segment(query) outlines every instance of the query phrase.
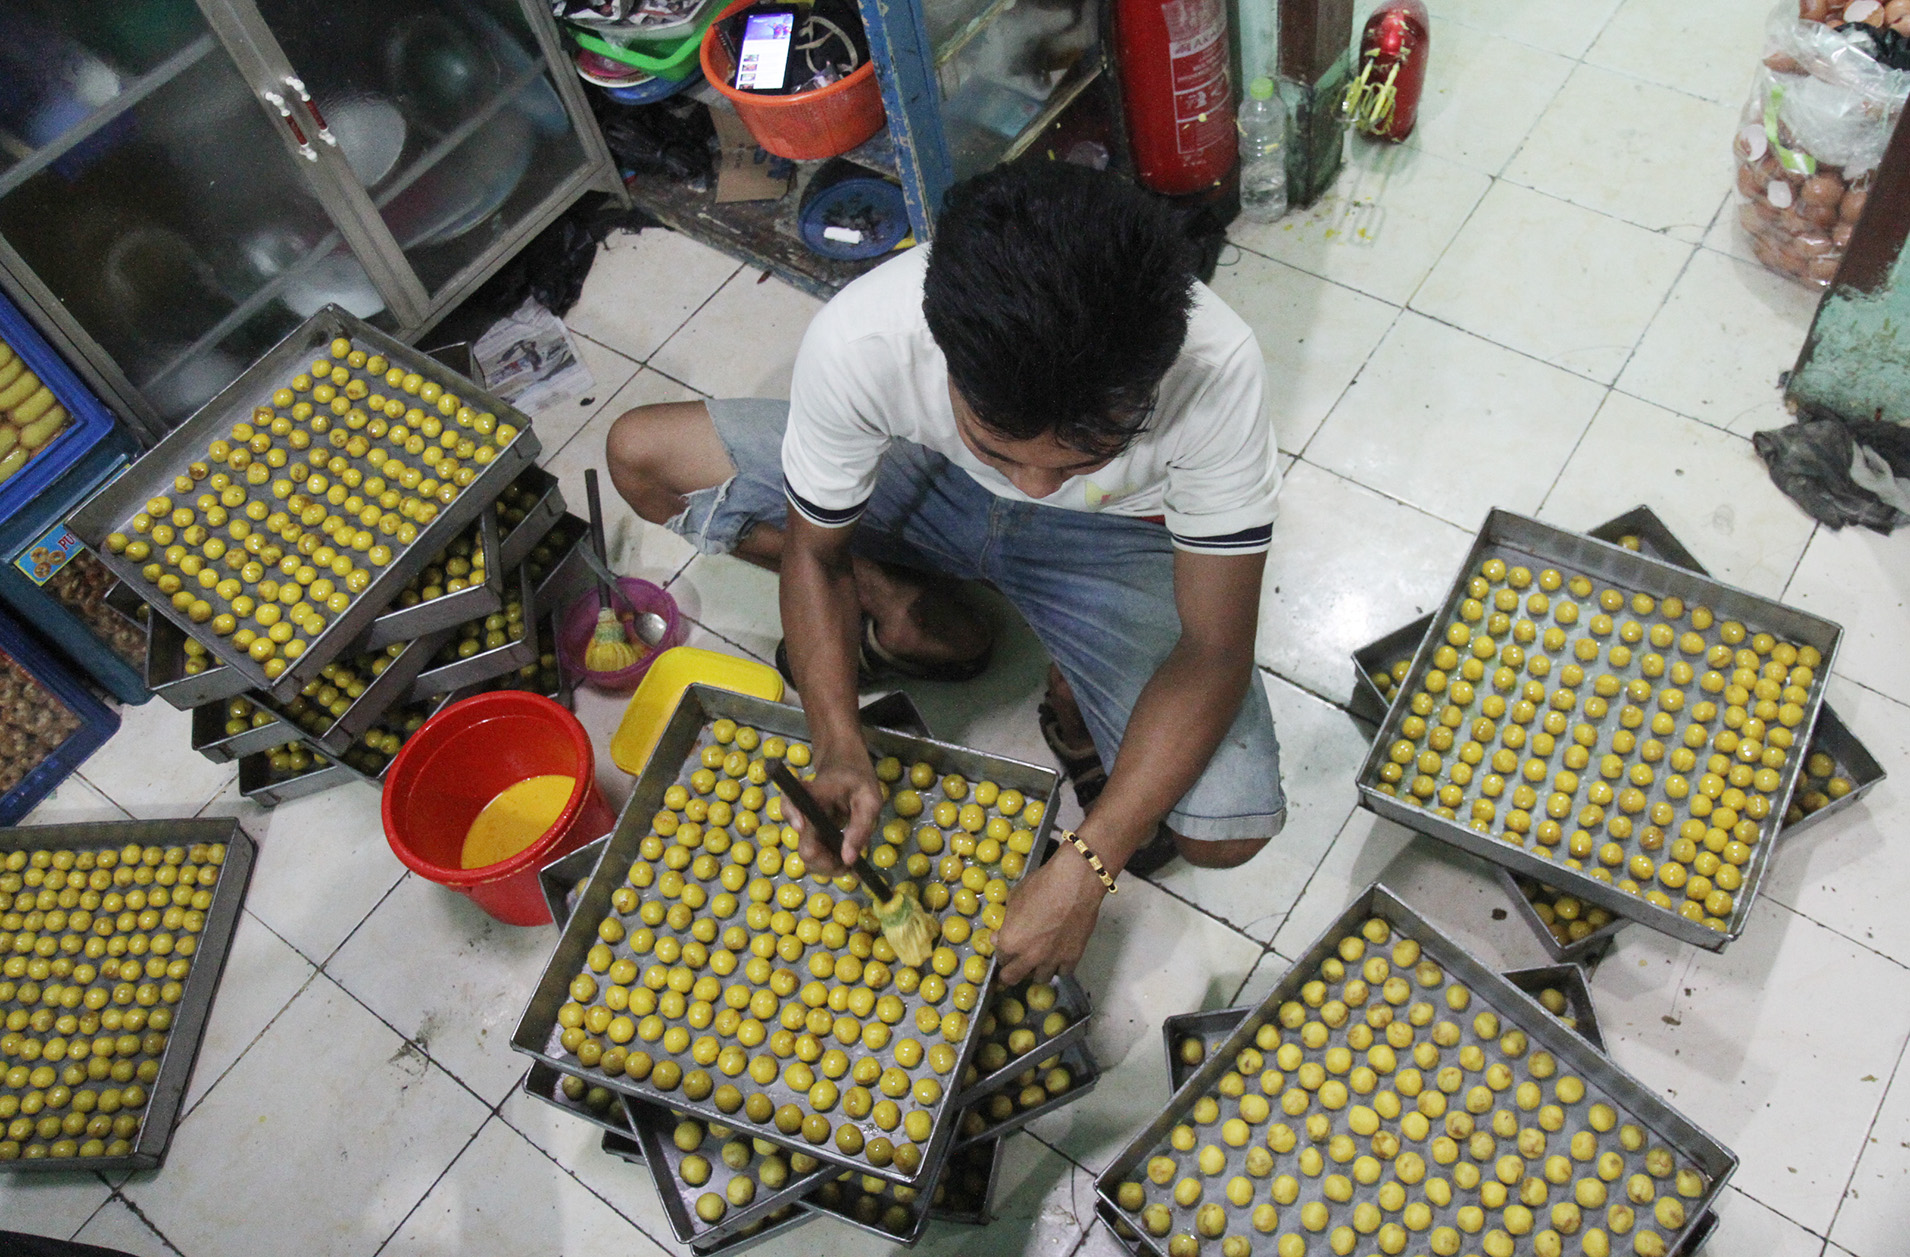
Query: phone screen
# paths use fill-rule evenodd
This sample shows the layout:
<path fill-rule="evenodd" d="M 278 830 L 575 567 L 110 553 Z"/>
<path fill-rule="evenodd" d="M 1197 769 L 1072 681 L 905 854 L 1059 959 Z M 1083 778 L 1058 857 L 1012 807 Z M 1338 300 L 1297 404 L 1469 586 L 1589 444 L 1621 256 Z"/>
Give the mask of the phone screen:
<path fill-rule="evenodd" d="M 779 91 L 784 87 L 795 16 L 792 12 L 754 13 L 747 19 L 735 83 L 736 88 L 759 91 Z"/>

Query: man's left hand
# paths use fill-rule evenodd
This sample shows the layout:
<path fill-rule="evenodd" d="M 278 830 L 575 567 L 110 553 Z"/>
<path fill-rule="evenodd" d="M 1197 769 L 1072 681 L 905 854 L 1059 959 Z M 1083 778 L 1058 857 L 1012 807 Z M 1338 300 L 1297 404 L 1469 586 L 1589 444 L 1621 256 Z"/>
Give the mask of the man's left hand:
<path fill-rule="evenodd" d="M 1100 904 L 1107 891 L 1086 861 L 1062 850 L 1026 878 L 1010 899 L 1003 924 L 995 937 L 996 953 L 1001 963 L 1002 981 L 1011 985 L 1028 978 L 1045 983 L 1057 974 L 1072 974 L 1097 923 Z"/>

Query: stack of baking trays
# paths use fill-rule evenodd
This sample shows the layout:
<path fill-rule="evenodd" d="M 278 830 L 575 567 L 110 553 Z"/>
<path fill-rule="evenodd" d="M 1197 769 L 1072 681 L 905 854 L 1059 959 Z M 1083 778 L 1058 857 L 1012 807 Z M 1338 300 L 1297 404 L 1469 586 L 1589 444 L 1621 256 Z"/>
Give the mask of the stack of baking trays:
<path fill-rule="evenodd" d="M 180 1111 L 231 940 L 237 928 L 255 849 L 233 820 L 171 820 L 0 829 L 0 1171 L 154 1170 L 162 1162 Z"/>
<path fill-rule="evenodd" d="M 1359 895 L 1259 1005 L 1169 1019 L 1164 1029 L 1174 1092 L 1162 1114 L 1113 1160 L 1097 1182 L 1099 1215 L 1135 1253 L 1275 1257 L 1339 1254 L 1459 1253 L 1665 1257 L 1696 1252 L 1714 1225 L 1713 1205 L 1737 1159 L 1604 1056 L 1582 971 L 1574 965 L 1496 975 L 1378 884 Z"/>
<path fill-rule="evenodd" d="M 1741 932 L 1778 838 L 1848 807 L 1884 773 L 1822 700 L 1842 630 L 1832 623 L 1712 580 L 1651 512 L 1641 507 L 1583 536 L 1501 511 L 1492 512 L 1438 611 L 1355 653 L 1355 710 L 1379 720 L 1379 733 L 1357 779 L 1365 806 L 1498 865 L 1510 893 L 1558 961 L 1594 959 L 1624 922 L 1637 921 L 1702 947 L 1720 951 Z"/>
<path fill-rule="evenodd" d="M 379 781 L 399 746 L 441 704 L 483 688 L 505 685 L 560 694 L 552 617 L 581 586 L 568 551 L 584 534 L 553 477 L 535 466 L 539 445 L 526 417 L 438 362 L 331 306 L 319 312 L 77 511 L 68 524 L 120 581 L 107 600 L 145 623 L 148 686 L 175 706 L 193 711 L 193 747 L 215 761 L 238 760 L 243 793 L 267 806 L 351 780 Z"/>
<path fill-rule="evenodd" d="M 864 729 L 888 798 L 869 857 L 917 895 L 940 929 L 930 961 L 919 969 L 899 964 L 856 880 L 807 875 L 795 848 L 792 813 L 766 774 L 778 757 L 799 771 L 809 762 L 808 727 L 800 709 L 693 685 L 668 724 L 612 835 L 546 868 L 542 881 L 563 934 L 511 1041 L 534 1060 L 526 1090 L 605 1128 L 604 1150 L 648 1165 L 677 1237 L 699 1252 L 731 1251 L 825 1213 L 899 1243 L 914 1244 L 933 1218 L 986 1222 L 1005 1135 L 1090 1091 L 1101 1072 L 1083 1042 L 1090 1012 L 1087 994 L 1071 980 L 1006 988 L 998 981 L 992 942 L 1010 892 L 1040 859 L 1058 779 L 1053 771 L 879 726 Z"/>

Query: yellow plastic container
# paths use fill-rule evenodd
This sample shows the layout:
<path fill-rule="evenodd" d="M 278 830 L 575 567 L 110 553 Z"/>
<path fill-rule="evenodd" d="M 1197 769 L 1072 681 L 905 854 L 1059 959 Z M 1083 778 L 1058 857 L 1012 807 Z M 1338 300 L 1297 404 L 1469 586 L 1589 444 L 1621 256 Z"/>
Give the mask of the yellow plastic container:
<path fill-rule="evenodd" d="M 618 768 L 632 775 L 640 775 L 688 686 L 699 683 L 777 702 L 784 694 L 784 681 L 775 668 L 755 661 L 693 647 L 676 647 L 662 653 L 653 661 L 630 700 L 611 742 L 611 755 Z"/>

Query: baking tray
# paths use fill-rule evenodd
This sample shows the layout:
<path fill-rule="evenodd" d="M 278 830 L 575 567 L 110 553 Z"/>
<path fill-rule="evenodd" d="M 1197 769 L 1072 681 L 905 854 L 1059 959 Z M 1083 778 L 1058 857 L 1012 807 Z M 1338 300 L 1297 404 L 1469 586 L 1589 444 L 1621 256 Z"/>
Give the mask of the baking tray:
<path fill-rule="evenodd" d="M 344 765 L 331 762 L 321 754 L 315 754 L 315 766 L 302 773 L 291 775 L 279 774 L 270 767 L 267 752 L 255 752 L 239 759 L 238 782 L 242 796 L 264 807 L 271 807 L 355 781 L 363 779 Z"/>
<path fill-rule="evenodd" d="M 225 852 L 194 952 L 159 1062 L 157 1076 L 148 1084 L 144 1117 L 127 1156 L 0 1161 L 0 1169 L 18 1172 L 122 1171 L 156 1169 L 163 1163 L 187 1089 L 242 906 L 257 852 L 235 819 L 120 822 L 15 828 L 0 832 L 0 853 L 21 850 L 103 851 L 133 845 L 163 847 L 224 844 Z M 116 980 L 102 977 L 93 988 L 111 990 Z M 0 1086 L 0 1094 L 18 1094 L 16 1090 Z"/>
<path fill-rule="evenodd" d="M 1589 537 L 1643 553 L 1677 567 L 1706 576 L 1711 574 L 1669 529 L 1658 515 L 1647 506 L 1641 505 L 1587 531 Z M 1626 538 L 1635 538 L 1638 544 L 1634 547 L 1625 544 Z"/>
<path fill-rule="evenodd" d="M 802 1150 L 784 1143 L 776 1143 L 788 1174 L 782 1187 L 772 1191 L 763 1186 L 756 1172 L 764 1163 L 764 1154 L 753 1150 L 751 1160 L 743 1172 L 732 1170 L 719 1155 L 725 1143 L 737 1140 L 752 1142 L 749 1131 L 723 1123 L 733 1134 L 720 1138 L 709 1132 L 709 1122 L 697 1117 L 682 1117 L 668 1109 L 642 1102 L 631 1102 L 626 1108 L 671 1228 L 681 1242 L 706 1246 L 799 1200 L 839 1171 L 840 1167 L 823 1161 L 815 1169 L 799 1174 L 788 1164 L 788 1154 Z M 694 1210 L 698 1199 L 709 1192 L 725 1198 L 731 1181 L 743 1179 L 757 1183 L 757 1192 L 747 1207 L 726 1204 L 726 1212 L 716 1224 L 703 1223 Z M 674 1131 L 682 1120 L 696 1121 L 705 1131 L 701 1145 L 694 1154 L 684 1153 L 673 1141 Z M 701 1155 L 711 1170 L 708 1182 L 694 1187 L 682 1180 L 680 1167 L 690 1155 Z"/>
<path fill-rule="evenodd" d="M 1401 659 L 1411 660 L 1434 618 L 1428 614 L 1353 652 L 1355 683 L 1350 708 L 1354 714 L 1376 722 L 1384 720 L 1390 701 L 1373 677 L 1379 670 L 1388 668 Z M 1641 505 L 1588 531 L 1585 535 L 1620 546 L 1626 537 L 1637 539 L 1639 552 L 1701 575 L 1710 575 L 1649 507 Z"/>
<path fill-rule="evenodd" d="M 1215 1049 L 1227 1041 L 1242 1020 L 1253 1011 L 1251 1005 L 1172 1016 L 1163 1022 L 1163 1037 L 1169 1071 L 1170 1090 L 1177 1091 L 1202 1066 L 1186 1063 L 1179 1054 L 1180 1043 L 1191 1038 L 1201 1042 L 1203 1049 L 1202 1065 Z M 1549 986 L 1562 990 L 1570 1002 L 1570 1012 L 1578 1021 L 1576 1031 L 1602 1053 L 1604 1049 L 1583 968 L 1574 964 L 1504 972 L 1505 979 L 1534 997 Z"/>
<path fill-rule="evenodd" d="M 1665 564 L 1661 561 L 1495 508 L 1489 515 L 1435 618 L 1436 625 L 1455 622 L 1470 579 L 1489 556 L 1538 570 L 1554 566 L 1629 594 L 1682 597 L 1688 605 L 1709 607 L 1718 620 L 1704 635 L 1706 643 L 1716 643 L 1724 621 L 1743 621 L 1747 635 L 1766 631 L 1785 641 L 1813 647 L 1822 655 L 1796 733 L 1805 747 L 1834 665 L 1843 630 L 1828 621 Z M 1724 929 L 1715 931 L 1555 860 L 1542 858 L 1496 834 L 1485 834 L 1379 790 L 1379 772 L 1410 705 L 1402 701 L 1392 707 L 1357 778 L 1362 804 L 1389 819 L 1556 886 L 1707 950 L 1720 951 L 1742 932 L 1769 861 L 1769 852 L 1804 757 L 1791 755 L 1780 771 L 1769 815 L 1764 819 Z M 1419 690 L 1442 634 L 1427 634 L 1402 687 L 1407 694 Z M 1642 644 L 1632 661 L 1621 670 L 1600 662 L 1623 680 L 1635 677 L 1649 648 Z M 1617 703 L 1599 725 L 1599 746 L 1619 719 Z M 1647 803 L 1664 799 L 1662 779 L 1647 791 Z M 1590 612 L 1567 640 L 1586 637 Z M 1465 808 L 1479 791 L 1476 783 L 1466 789 Z"/>
<path fill-rule="evenodd" d="M 539 621 L 528 571 L 521 567 L 506 577 L 510 589 L 515 591 L 524 615 L 524 632 L 521 637 L 496 648 L 480 650 L 470 656 L 431 666 L 417 675 L 407 694 L 409 702 L 461 690 L 496 678 L 539 661 Z M 457 629 L 447 631 L 433 650 L 433 655 L 447 641 L 456 641 Z"/>
<path fill-rule="evenodd" d="M 413 694 L 413 684 L 448 638 L 452 629 L 439 629 L 405 644 L 395 656 L 384 654 L 388 648 L 349 656 L 337 661 L 368 674 L 380 654 L 389 659 L 386 668 L 366 682 L 362 692 L 339 717 L 317 732 L 304 728 L 290 713 L 289 704 L 261 691 L 249 695 L 255 703 L 279 716 L 297 738 L 336 757 L 341 755 L 395 707 Z"/>
<path fill-rule="evenodd" d="M 1602 957 L 1611 947 L 1619 931 L 1631 922 L 1629 917 L 1618 915 L 1583 938 L 1562 943 L 1553 934 L 1526 893 L 1527 886 L 1541 886 L 1550 884 L 1518 877 L 1502 866 L 1494 869 L 1516 909 L 1533 929 L 1547 953 L 1557 964 L 1589 964 Z"/>
<path fill-rule="evenodd" d="M 1149 1251 L 1143 1245 L 1136 1230 L 1121 1217 L 1117 1208 L 1104 1199 L 1097 1199 L 1095 1203 L 1095 1216 L 1122 1249 L 1139 1257 Z M 1678 1244 L 1667 1250 L 1667 1257 L 1693 1257 L 1703 1249 L 1718 1225 L 1718 1216 L 1714 1210 L 1708 1210 L 1695 1222 L 1690 1224 Z"/>
<path fill-rule="evenodd" d="M 569 1073 L 585 1069 L 558 1044 L 556 1016 L 568 998 L 571 979 L 583 970 L 585 953 L 597 940 L 597 925 L 610 910 L 610 894 L 638 854 L 667 788 L 687 776 L 685 760 L 707 741 L 707 724 L 724 717 L 773 735 L 807 742 L 808 724 L 800 709 L 700 685 L 689 686 L 624 809 L 606 853 L 582 895 L 512 1037 L 512 1047 Z M 1029 870 L 1036 864 L 1051 819 L 1058 778 L 1054 771 L 965 748 L 869 728 L 864 735 L 873 756 L 895 755 L 907 764 L 926 760 L 939 773 L 959 772 L 972 781 L 991 780 L 1042 804 L 1044 813 L 1034 834 Z M 813 1154 L 898 1182 L 915 1183 L 936 1166 L 955 1129 L 954 1089 L 945 1082 L 943 1092 L 929 1108 L 931 1129 L 913 1173 L 894 1164 L 877 1168 L 858 1154 L 841 1154 L 832 1143 Z M 647 1080 L 611 1079 L 591 1068 L 586 1074 L 641 1099 L 681 1109 L 781 1142 L 789 1140 L 773 1124 L 740 1123 L 706 1101 L 690 1102 L 678 1090 L 661 1091 Z M 959 1080 L 980 1039 L 972 1030 L 961 1039 L 947 1080 Z M 992 959 L 985 961 L 976 1007 L 987 1006 L 996 967 Z M 778 1106 L 798 1098 L 780 1079 L 763 1089 Z M 926 1006 L 916 992 L 905 995 L 902 1025 L 912 1026 L 917 1010 Z M 890 1135 L 866 1119 L 855 1123 L 867 1140 Z M 909 1074 L 916 1079 L 932 1076 L 926 1060 Z M 958 962 L 974 953 L 968 942 L 956 948 Z M 685 1074 L 697 1067 L 685 1056 Z M 896 1038 L 910 1037 L 898 1028 Z"/>
<path fill-rule="evenodd" d="M 247 677 L 236 669 L 220 664 L 195 674 L 186 672 L 185 633 L 169 620 L 149 610 L 147 621 L 148 642 L 145 666 L 145 683 L 155 693 L 177 709 L 188 710 L 243 694 L 250 686 Z"/>
<path fill-rule="evenodd" d="M 1562 964 L 1505 972 L 1502 976 L 1511 984 L 1532 997 L 1536 1003 L 1541 993 L 1549 988 L 1559 991 L 1567 1001 L 1567 1014 L 1574 1019 L 1575 1024 L 1569 1028 L 1602 1053 L 1606 1051 L 1584 968 L 1576 964 Z"/>
<path fill-rule="evenodd" d="M 608 846 L 612 835 L 607 834 L 543 866 L 539 871 L 539 885 L 553 922 L 561 926 L 567 924 L 576 901 Z"/>
<path fill-rule="evenodd" d="M 630 1164 L 647 1166 L 648 1163 L 641 1145 L 633 1135 L 620 1134 L 606 1130 L 600 1140 L 600 1148 L 605 1154 L 614 1156 Z"/>
<path fill-rule="evenodd" d="M 492 514 L 498 521 L 501 543 L 499 571 L 510 571 L 520 566 L 566 514 L 566 503 L 557 477 L 542 468 L 533 465 L 525 468 L 499 499 Z M 508 524 L 503 521 L 503 512 L 512 508 L 505 498 L 522 494 L 522 518 Z"/>
<path fill-rule="evenodd" d="M 535 547 L 528 563 L 536 586 L 536 604 L 540 611 L 561 615 L 570 605 L 594 589 L 596 578 L 581 550 L 587 543 L 587 525 L 575 515 L 565 513 L 540 545 Z M 547 549 L 552 553 L 548 560 L 540 561 L 536 552 Z"/>
<path fill-rule="evenodd" d="M 298 738 L 299 730 L 276 717 L 236 734 L 226 733 L 227 710 L 233 699 L 206 704 L 192 710 L 191 748 L 215 763 L 229 762 L 259 751 L 267 751 Z"/>
<path fill-rule="evenodd" d="M 472 537 L 483 552 L 486 580 L 407 607 L 395 605 L 372 620 L 363 638 L 352 646 L 351 653 L 363 652 L 401 641 L 408 641 L 482 617 L 503 607 L 504 574 L 510 566 L 503 557 L 498 521 L 494 512 L 487 512 L 450 543 Z M 401 599 L 405 590 L 400 590 L 396 598 Z"/>
<path fill-rule="evenodd" d="M 460 691 L 423 700 L 406 700 L 387 711 L 375 727 L 391 728 L 394 716 L 408 720 L 414 716 L 419 720 L 420 726 L 452 703 L 468 695 L 468 691 Z M 381 788 L 397 753 L 393 753 L 374 771 L 365 765 L 354 761 L 356 752 L 363 748 L 356 743 L 338 758 L 342 766 L 360 780 Z M 411 733 L 403 733 L 400 738 L 401 744 L 409 739 Z"/>
<path fill-rule="evenodd" d="M 1806 758 L 1820 752 L 1830 755 L 1837 765 L 1835 774 L 1852 782 L 1851 792 L 1796 820 L 1786 820 L 1779 837 L 1788 839 L 1819 824 L 1829 817 L 1847 810 L 1887 776 L 1881 765 L 1826 703 L 1811 736 Z M 1801 781 L 1791 799 L 1794 806 L 1805 788 Z"/>
<path fill-rule="evenodd" d="M 1103 1073 L 1085 1041 L 1073 1044 L 1061 1054 L 1061 1067 L 1069 1070 L 1073 1082 L 1067 1091 L 1026 1109 L 1019 1108 L 1010 1116 L 992 1122 L 982 1115 L 989 1102 L 1006 1097 L 999 1094 L 982 1098 L 974 1107 L 964 1110 L 954 1146 L 957 1151 L 989 1140 L 999 1139 L 1082 1098 L 1097 1086 Z M 977 1127 L 969 1120 L 971 1116 L 980 1117 L 988 1124 Z"/>
<path fill-rule="evenodd" d="M 634 1134 L 634 1126 L 628 1116 L 624 1098 L 616 1093 L 609 1093 L 609 1104 L 602 1110 L 593 1109 L 582 1101 L 570 1099 L 561 1089 L 561 1084 L 566 1076 L 542 1064 L 533 1064 L 527 1074 L 523 1086 L 524 1093 L 612 1134 L 628 1137 Z"/>
<path fill-rule="evenodd" d="M 689 1245 L 689 1251 L 702 1257 L 735 1254 L 753 1248 L 814 1220 L 819 1216 L 798 1203 L 783 1206 L 763 1220 L 751 1223 L 737 1232 L 724 1237 L 709 1245 Z"/>
<path fill-rule="evenodd" d="M 994 1219 L 1000 1175 L 1006 1159 L 1007 1140 L 998 1138 L 970 1144 L 952 1154 L 948 1168 L 932 1193 L 928 1214 L 930 1218 L 970 1225 L 985 1225 Z"/>
<path fill-rule="evenodd" d="M 1216 1085 L 1264 1024 L 1279 1022 L 1282 1006 L 1295 1001 L 1304 1017 L 1309 1011 L 1299 999 L 1303 987 L 1317 978 L 1322 961 L 1338 955 L 1338 944 L 1376 916 L 1389 925 L 1391 943 L 1403 937 L 1418 943 L 1421 958 L 1441 966 L 1440 988 L 1455 980 L 1471 989 L 1472 1001 L 1452 1022 L 1460 1033 L 1456 1048 L 1482 1044 L 1472 1019 L 1489 1010 L 1500 1018 L 1499 1029 L 1512 1027 L 1525 1033 L 1529 1051 L 1542 1050 L 1553 1056 L 1557 1078 L 1577 1077 L 1585 1086 L 1578 1101 L 1560 1101 L 1553 1082 L 1542 1090 L 1565 1110 L 1559 1130 L 1540 1155 L 1562 1155 L 1567 1149 L 1564 1133 L 1587 1128 L 1586 1113 L 1591 1104 L 1605 1101 L 1618 1110 L 1618 1121 L 1643 1126 L 1649 1147 L 1667 1147 L 1675 1156 L 1675 1169 L 1696 1168 L 1707 1178 L 1699 1195 L 1686 1203 L 1686 1221 L 1666 1242 L 1672 1247 L 1714 1203 L 1737 1164 L 1737 1158 L 1664 1101 L 1554 1019 L 1532 999 L 1451 942 L 1383 885 L 1376 883 L 1357 896 L 1192 1078 L 1174 1093 L 1165 1110 L 1110 1162 L 1095 1184 L 1102 1199 L 1117 1206 L 1116 1189 L 1126 1180 L 1142 1181 L 1148 1203 L 1166 1203 L 1173 1216 L 1170 1232 L 1192 1231 L 1192 1210 L 1172 1203 L 1171 1189 L 1153 1184 L 1141 1168 L 1152 1155 L 1169 1155 L 1168 1135 Z M 1300 1182 L 1299 1199 L 1280 1209 L 1278 1231 L 1299 1231 L 1297 1206 L 1324 1200 L 1325 1179 L 1308 1176 L 1299 1166 L 1300 1154 L 1311 1146 L 1301 1116 L 1287 1116 L 1277 1099 L 1270 1120 L 1297 1124 L 1302 1143 L 1277 1157 L 1270 1175 L 1293 1174 Z M 1276 1236 L 1257 1233 L 1237 1209 L 1228 1209 L 1228 1231 L 1248 1236 L 1256 1254 L 1274 1253 Z M 1375 1201 L 1380 1185 L 1353 1186 L 1351 1200 L 1329 1210 L 1328 1225 L 1344 1225 L 1355 1205 Z M 1626 1159 L 1620 1177 L 1643 1168 L 1643 1154 L 1620 1151 L 1615 1127 L 1605 1138 L 1596 1138 L 1596 1153 L 1617 1152 Z M 1450 1205 L 1434 1210 L 1430 1226 L 1450 1225 L 1459 1206 L 1474 1204 L 1476 1192 L 1456 1186 Z M 1219 1179 L 1244 1173 L 1244 1149 L 1222 1149 L 1226 1162 Z M 1409 998 L 1433 1003 L 1439 991 L 1409 979 Z M 1166 1243 L 1134 1228 L 1146 1249 L 1165 1255 Z M 1502 1140 L 1490 1155 L 1468 1157 L 1483 1162 L 1515 1150 Z M 1191 1156 L 1176 1155 L 1175 1179 L 1192 1166 Z M 1248 1146 L 1267 1146 L 1256 1130 L 1249 1132 Z M 1429 1177 L 1445 1177 L 1437 1161 L 1427 1166 Z M 1307 1061 L 1321 1061 L 1321 1049 L 1304 1051 Z M 1471 1076 L 1460 1078 L 1458 1096 L 1467 1088 Z M 1337 996 L 1344 991 L 1337 984 L 1322 994 Z M 1333 1121 L 1335 1133 L 1346 1133 L 1341 1121 Z M 1454 1103 L 1453 1114 L 1465 1112 L 1464 1104 Z M 1457 1061 L 1449 1048 L 1442 1061 Z M 1368 953 L 1391 960 L 1387 951 Z M 1497 1040 L 1489 1042 L 1497 1060 Z"/>
<path fill-rule="evenodd" d="M 831 1178 L 811 1191 L 803 1200 L 804 1207 L 819 1215 L 831 1217 L 846 1225 L 902 1247 L 912 1247 L 921 1240 L 932 1218 L 929 1203 L 949 1160 L 961 1154 L 955 1152 L 925 1177 L 919 1189 L 831 1166 Z"/>
<path fill-rule="evenodd" d="M 609 841 L 607 835 L 564 856 L 539 870 L 539 885 L 553 922 L 561 925 L 568 921 L 577 896 L 592 873 Z M 924 738 L 931 736 L 920 710 L 906 692 L 897 691 L 864 704 L 859 713 L 863 724 Z M 1082 999 L 1085 1006 L 1086 996 L 1083 990 Z"/>
<path fill-rule="evenodd" d="M 982 1033 L 982 1046 L 977 1048 L 977 1061 L 969 1067 L 973 1073 L 990 1044 L 998 1044 L 1006 1052 L 1011 1031 L 1025 1026 L 1036 1036 L 1034 1046 L 1008 1057 L 1003 1064 L 971 1082 L 966 1081 L 957 1102 L 965 1109 L 980 1099 L 1012 1085 L 1022 1073 L 1055 1056 L 1083 1038 L 1091 1027 L 1092 1003 L 1086 990 L 1071 975 L 1057 975 L 1051 984 L 1057 999 L 1050 1011 L 1060 1011 L 1069 1022 L 1057 1035 L 1043 1036 L 1041 1026 L 1047 1015 L 1028 1011 L 1015 1028 L 999 1024 L 993 1034 L 985 1029 L 991 1017 L 998 1020 L 1004 1001 L 1012 998 L 1025 1007 L 1025 994 L 1032 984 L 1025 981 L 1015 987 L 997 990 L 977 1031 Z"/>
<path fill-rule="evenodd" d="M 142 564 L 110 551 L 105 538 L 126 523 L 150 497 L 174 494 L 173 481 L 237 422 L 250 422 L 253 412 L 341 336 L 459 397 L 519 429 L 515 437 L 487 464 L 478 465 L 473 481 L 407 544 L 394 545 L 392 558 L 342 612 L 336 615 L 276 679 L 267 676 L 261 665 L 225 638 L 206 633 L 213 654 L 245 675 L 247 688 L 265 690 L 284 700 L 361 637 L 419 571 L 490 504 L 541 451 L 529 419 L 513 407 L 424 354 L 332 305 L 314 314 L 80 508 L 68 520 L 69 527 L 125 582 L 143 590 Z M 154 609 L 188 633 L 204 631 L 163 598 Z M 369 477 L 376 468 L 362 459 L 352 459 L 352 465 Z"/>

